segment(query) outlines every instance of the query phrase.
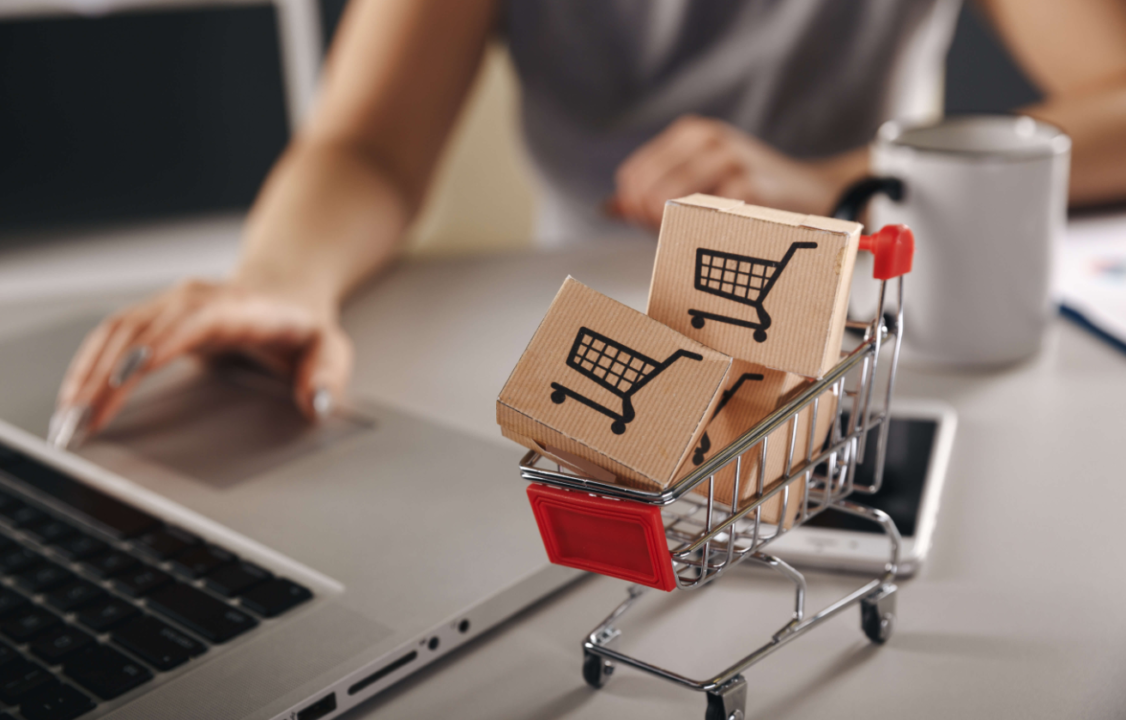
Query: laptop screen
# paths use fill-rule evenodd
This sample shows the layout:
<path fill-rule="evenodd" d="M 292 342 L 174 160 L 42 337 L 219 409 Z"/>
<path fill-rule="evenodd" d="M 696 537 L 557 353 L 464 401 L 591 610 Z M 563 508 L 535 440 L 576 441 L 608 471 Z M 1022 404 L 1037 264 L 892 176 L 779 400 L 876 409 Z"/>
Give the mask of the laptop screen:
<path fill-rule="evenodd" d="M 243 4 L 115 13 L 94 17 L 54 16 L 0 19 L 0 235 L 10 231 L 149 220 L 247 208 L 288 137 L 289 125 L 277 13 L 273 4 Z"/>

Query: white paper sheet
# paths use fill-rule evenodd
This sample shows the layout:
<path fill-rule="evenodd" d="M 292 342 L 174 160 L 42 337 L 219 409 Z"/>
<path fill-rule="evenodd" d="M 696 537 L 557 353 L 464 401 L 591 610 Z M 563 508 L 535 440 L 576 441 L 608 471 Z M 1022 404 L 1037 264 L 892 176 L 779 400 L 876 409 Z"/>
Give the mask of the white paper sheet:
<path fill-rule="evenodd" d="M 1126 346 L 1126 213 L 1118 215 L 1071 220 L 1059 261 L 1058 286 L 1059 296 L 1063 307 L 1079 315 L 1089 323 Z"/>

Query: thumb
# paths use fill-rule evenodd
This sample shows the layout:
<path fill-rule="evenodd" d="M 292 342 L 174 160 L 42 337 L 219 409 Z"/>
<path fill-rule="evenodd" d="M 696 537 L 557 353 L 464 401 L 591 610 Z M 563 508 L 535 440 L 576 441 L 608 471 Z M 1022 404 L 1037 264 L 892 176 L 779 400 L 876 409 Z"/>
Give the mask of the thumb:
<path fill-rule="evenodd" d="M 332 325 L 318 332 L 298 361 L 295 383 L 295 400 L 302 412 L 311 420 L 324 420 L 342 396 L 350 378 L 353 364 L 353 348 L 350 340 L 339 326 Z"/>

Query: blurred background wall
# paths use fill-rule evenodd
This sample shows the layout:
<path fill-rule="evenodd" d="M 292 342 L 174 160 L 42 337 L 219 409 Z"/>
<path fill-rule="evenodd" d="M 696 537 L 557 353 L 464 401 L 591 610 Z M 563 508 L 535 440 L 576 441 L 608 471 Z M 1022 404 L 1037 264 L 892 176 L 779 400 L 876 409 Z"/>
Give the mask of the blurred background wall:
<path fill-rule="evenodd" d="M 0 243 L 5 233 L 59 225 L 122 224 L 163 218 L 245 210 L 285 140 L 292 102 L 284 88 L 277 7 L 266 2 L 211 3 L 196 6 L 184 2 L 155 11 L 136 10 L 91 17 L 0 17 Z M 454 253 L 527 246 L 532 226 L 536 196 L 519 140 L 515 74 L 500 43 L 491 48 L 438 170 L 436 181 L 410 237 L 412 253 Z M 945 103 L 947 114 L 1008 111 L 1036 100 L 1040 94 L 1013 63 L 977 10 L 964 6 L 947 63 Z M 327 47 L 347 0 L 317 0 L 315 22 Z M 24 136 L 42 141 L 22 143 Z"/>

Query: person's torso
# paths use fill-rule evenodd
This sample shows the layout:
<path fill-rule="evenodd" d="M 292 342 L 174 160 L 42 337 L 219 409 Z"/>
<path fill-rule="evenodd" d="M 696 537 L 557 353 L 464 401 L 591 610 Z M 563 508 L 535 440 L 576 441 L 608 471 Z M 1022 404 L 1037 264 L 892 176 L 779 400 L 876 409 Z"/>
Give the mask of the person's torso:
<path fill-rule="evenodd" d="M 511 55 L 521 81 L 523 126 L 527 145 L 543 189 L 538 237 L 546 245 L 623 233 L 623 225 L 600 216 L 599 204 L 613 192 L 614 170 L 632 151 L 687 112 L 724 120 L 796 158 L 823 157 L 864 145 L 885 119 L 935 115 L 941 111 L 941 64 L 956 20 L 958 0 L 508 0 L 504 22 Z"/>

